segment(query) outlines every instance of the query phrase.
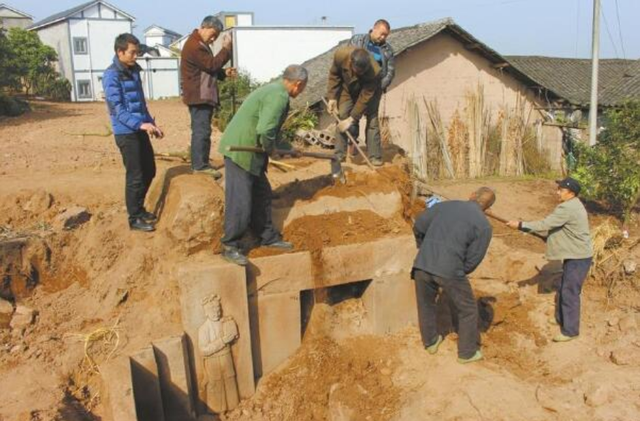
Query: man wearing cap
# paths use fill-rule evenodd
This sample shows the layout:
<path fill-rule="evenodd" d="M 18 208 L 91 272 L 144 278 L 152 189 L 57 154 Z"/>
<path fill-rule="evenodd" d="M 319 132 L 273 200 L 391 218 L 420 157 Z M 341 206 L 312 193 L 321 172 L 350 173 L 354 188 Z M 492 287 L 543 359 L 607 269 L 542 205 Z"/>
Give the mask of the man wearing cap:
<path fill-rule="evenodd" d="M 552 339 L 556 342 L 565 342 L 577 338 L 579 334 L 580 314 L 580 296 L 583 284 L 588 274 L 592 261 L 593 252 L 587 211 L 578 197 L 581 187 L 575 179 L 569 177 L 557 182 L 557 193 L 560 203 L 550 215 L 541 221 L 527 222 L 513 220 L 506 223 L 509 227 L 523 231 L 548 232 L 546 258 L 550 260 L 563 260 L 563 272 L 561 284 L 556 299 L 555 320 L 561 328 L 561 333 Z"/>

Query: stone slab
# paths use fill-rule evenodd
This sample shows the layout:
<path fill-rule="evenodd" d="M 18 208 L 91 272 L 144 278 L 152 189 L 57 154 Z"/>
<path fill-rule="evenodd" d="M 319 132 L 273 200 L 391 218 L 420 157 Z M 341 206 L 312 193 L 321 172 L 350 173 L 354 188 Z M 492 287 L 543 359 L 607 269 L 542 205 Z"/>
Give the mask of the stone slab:
<path fill-rule="evenodd" d="M 331 286 L 405 273 L 411 269 L 416 253 L 415 239 L 409 235 L 382 239 L 369 243 L 345 245 L 324 249 L 322 255 L 322 278 L 320 282 L 325 286 Z"/>
<path fill-rule="evenodd" d="M 176 274 L 181 292 L 182 323 L 187 336 L 189 356 L 194 363 L 192 370 L 192 380 L 195 384 L 193 390 L 197 390 L 201 400 L 202 363 L 202 359 L 197 348 L 198 329 L 205 320 L 204 310 L 201 304 L 201 300 L 208 295 L 217 294 L 221 299 L 223 316 L 232 316 L 237 325 L 239 336 L 232 346 L 232 353 L 235 367 L 240 398 L 245 399 L 251 397 L 255 391 L 254 374 L 251 351 L 251 337 L 249 317 L 246 270 L 242 267 L 224 262 L 221 258 L 213 257 L 202 261 L 190 263 L 179 267 Z M 196 407 L 201 408 L 197 401 Z"/>
<path fill-rule="evenodd" d="M 259 293 L 255 299 L 257 303 L 252 309 L 251 313 L 252 319 L 253 352 L 255 373 L 256 377 L 261 377 L 271 372 L 293 354 L 301 344 L 301 314 L 300 295 L 297 291 L 288 293 L 272 294 Z"/>
<path fill-rule="evenodd" d="M 293 207 L 273 208 L 273 216 L 274 224 L 280 228 L 284 228 L 296 219 L 306 216 L 314 216 L 345 212 L 371 211 L 383 218 L 391 218 L 402 210 L 402 199 L 400 195 L 397 191 L 386 193 L 373 193 L 345 198 L 332 196 L 323 196 L 312 201 L 297 201 Z"/>
<path fill-rule="evenodd" d="M 158 367 L 153 348 L 149 346 L 131 355 L 131 367 L 133 388 L 133 392 L 139 421 L 165 421 Z"/>
<path fill-rule="evenodd" d="M 158 369 L 165 417 L 166 421 L 187 421 L 195 419 L 195 410 L 193 400 L 193 396 L 191 376 L 187 354 L 186 339 L 184 335 L 180 335 L 152 342 Z"/>
<path fill-rule="evenodd" d="M 252 259 L 247 271 L 249 279 L 249 295 L 253 294 L 257 292 L 270 293 L 278 293 L 298 291 L 311 288 L 314 283 L 311 256 L 309 252 L 304 251 Z"/>
<path fill-rule="evenodd" d="M 417 326 L 418 320 L 416 299 L 414 282 L 410 277 L 410 271 L 399 274 L 373 279 L 363 295 L 363 300 L 372 328 L 372 333 L 380 335 L 393 333 L 410 325 Z"/>
<path fill-rule="evenodd" d="M 131 362 L 129 357 L 123 356 L 110 361 L 100 366 L 100 372 L 102 380 L 102 389 L 101 396 L 105 410 L 105 421 L 138 421 L 134 396 L 132 379 Z"/>

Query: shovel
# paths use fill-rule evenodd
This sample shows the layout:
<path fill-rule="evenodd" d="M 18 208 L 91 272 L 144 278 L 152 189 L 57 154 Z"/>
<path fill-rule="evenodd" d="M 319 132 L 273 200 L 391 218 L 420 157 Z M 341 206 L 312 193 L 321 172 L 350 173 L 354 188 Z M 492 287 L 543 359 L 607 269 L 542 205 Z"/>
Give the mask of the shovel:
<path fill-rule="evenodd" d="M 333 178 L 337 180 L 342 184 L 346 184 L 346 179 L 339 159 L 333 154 L 317 152 L 309 152 L 297 150 L 286 150 L 276 149 L 274 152 L 280 155 L 295 155 L 319 159 L 331 160 L 331 174 Z M 262 153 L 266 153 L 265 149 L 258 147 L 232 146 L 228 146 L 227 150 L 231 152 L 241 152 Z"/>

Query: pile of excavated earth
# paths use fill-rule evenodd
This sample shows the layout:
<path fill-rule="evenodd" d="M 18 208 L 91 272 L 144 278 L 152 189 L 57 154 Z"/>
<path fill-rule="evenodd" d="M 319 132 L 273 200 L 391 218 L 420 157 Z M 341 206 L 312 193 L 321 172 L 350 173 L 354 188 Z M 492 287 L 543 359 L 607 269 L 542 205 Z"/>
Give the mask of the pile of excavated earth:
<path fill-rule="evenodd" d="M 370 303 L 387 303 L 383 314 L 410 314 L 416 304 L 393 296 L 393 282 L 371 296 L 376 279 L 411 269 L 397 266 L 413 259 L 412 219 L 423 209 L 424 199 L 411 197 L 412 187 L 402 156 L 386 156 L 386 165 L 375 173 L 356 165 L 347 165 L 347 184 L 332 185 L 328 164 L 307 159 L 290 160 L 296 171 L 269 170 L 274 189 L 274 220 L 296 249 L 289 255 L 258 248 L 251 237 L 245 241 L 258 270 L 268 267 L 277 275 L 258 274 L 254 297 L 285 290 L 300 261 L 310 262 L 305 276 L 311 280 L 295 303 L 302 318 L 291 322 L 300 338 L 285 355 L 260 360 L 253 348 L 255 388 L 236 408 L 220 416 L 222 420 L 575 420 L 634 420 L 640 412 L 640 341 L 638 333 L 638 278 L 632 263 L 640 257 L 634 236 L 617 245 L 605 271 L 594 271 L 583 293 L 581 339 L 561 345 L 550 342 L 558 327 L 549 324 L 560 268 L 545 261 L 543 242 L 494 223 L 494 236 L 486 259 L 471 278 L 480 310 L 485 361 L 467 366 L 456 363 L 456 335 L 443 304 L 440 330 L 448 335 L 436 356 L 425 353 L 415 322 L 390 323 Z M 161 215 L 157 231 L 150 235 L 128 231 L 122 198 L 124 174 L 111 138 L 80 136 L 106 124 L 102 105 L 40 104 L 29 116 L 0 121 L 0 151 L 6 158 L 0 165 L 0 338 L 0 420 L 110 420 L 113 413 L 102 368 L 166 338 L 185 334 L 182 270 L 192 266 L 218 264 L 224 205 L 223 184 L 203 176 L 193 176 L 179 159 L 162 160 L 147 205 Z M 487 180 L 499 195 L 493 212 L 508 218 L 537 219 L 555 207 L 552 182 L 544 180 Z M 156 145 L 160 152 L 182 150 L 188 145 L 187 115 L 178 101 L 152 103 L 159 121 L 167 121 L 168 143 Z M 464 199 L 482 182 L 443 182 L 432 187 L 450 197 Z M 341 282 L 357 270 L 368 275 L 353 283 Z M 609 221 L 605 215 L 592 217 L 594 227 Z M 622 277 L 613 262 L 625 263 Z M 288 330 L 288 323 L 270 330 Z"/>

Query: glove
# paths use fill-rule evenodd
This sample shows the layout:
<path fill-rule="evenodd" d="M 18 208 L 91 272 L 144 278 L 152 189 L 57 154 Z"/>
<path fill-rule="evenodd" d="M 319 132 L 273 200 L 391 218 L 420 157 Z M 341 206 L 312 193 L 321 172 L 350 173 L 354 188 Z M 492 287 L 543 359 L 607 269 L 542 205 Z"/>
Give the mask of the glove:
<path fill-rule="evenodd" d="M 327 110 L 330 115 L 337 113 L 338 109 L 337 102 L 338 101 L 333 99 L 328 101 Z"/>
<path fill-rule="evenodd" d="M 337 127 L 340 133 L 344 133 L 345 132 L 354 124 L 354 120 L 353 117 L 349 117 L 339 122 Z"/>

